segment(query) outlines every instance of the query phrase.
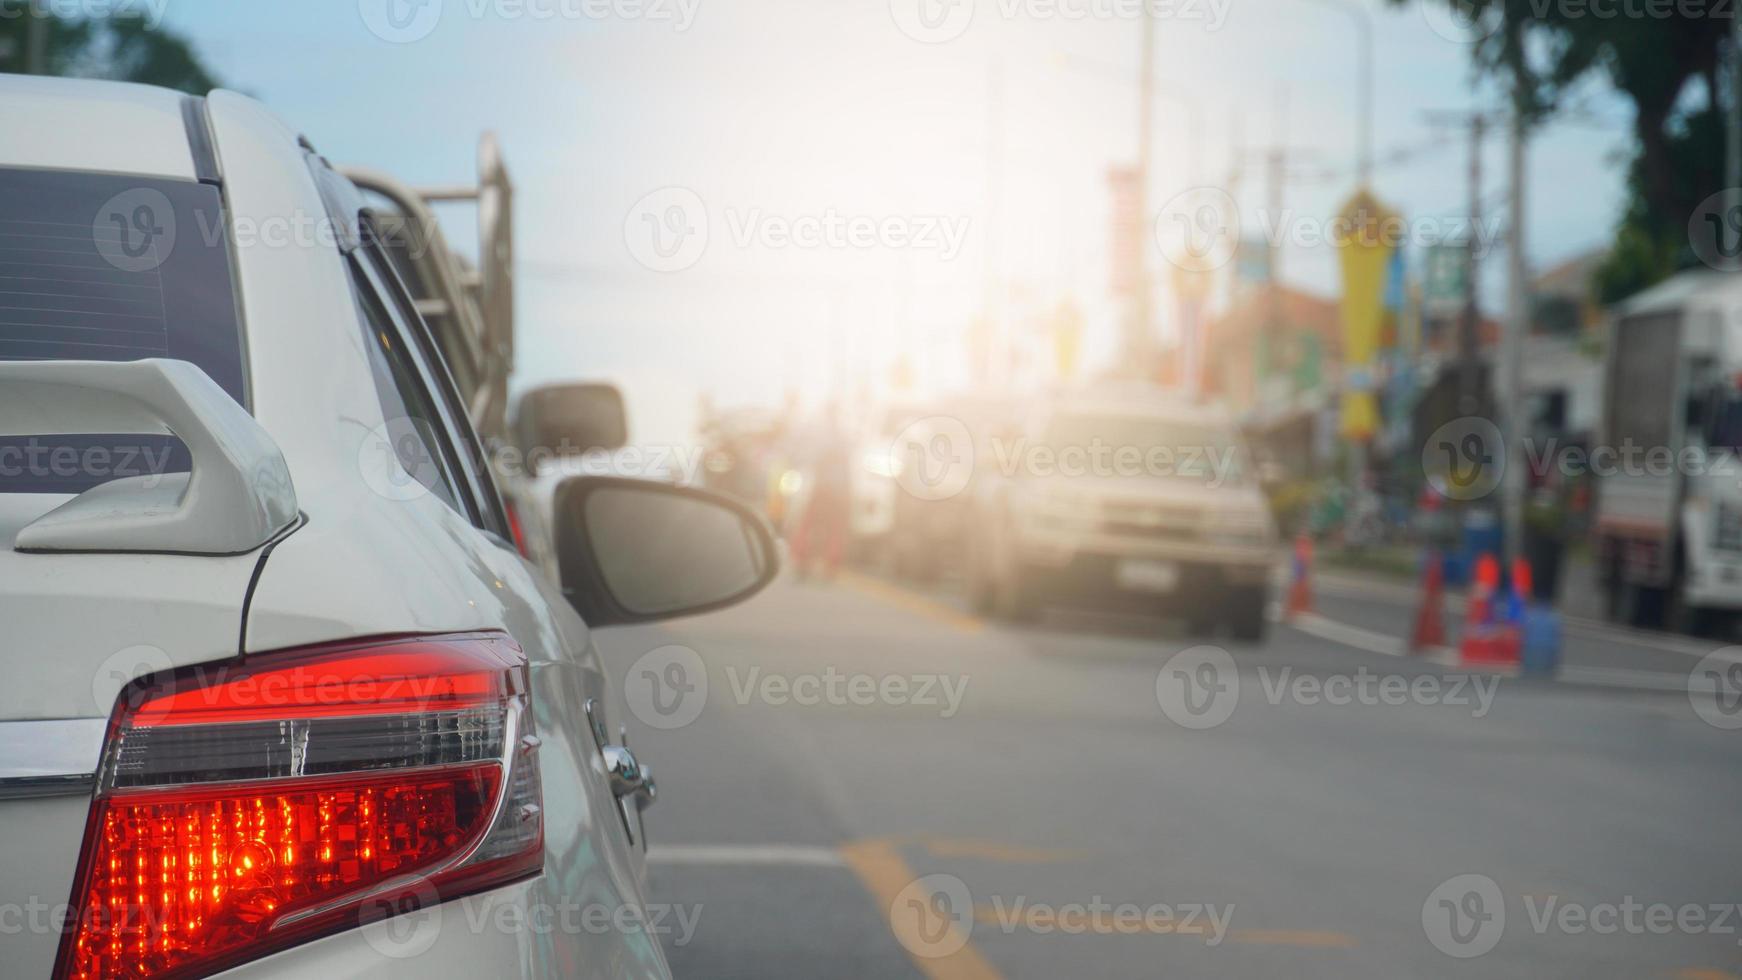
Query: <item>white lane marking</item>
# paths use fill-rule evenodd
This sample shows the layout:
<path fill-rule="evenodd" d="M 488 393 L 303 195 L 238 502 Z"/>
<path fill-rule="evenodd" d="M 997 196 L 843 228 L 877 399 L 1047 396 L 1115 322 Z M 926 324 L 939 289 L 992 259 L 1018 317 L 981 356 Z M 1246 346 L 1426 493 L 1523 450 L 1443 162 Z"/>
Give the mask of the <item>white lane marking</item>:
<path fill-rule="evenodd" d="M 776 844 L 772 845 L 663 845 L 650 848 L 647 854 L 648 863 L 667 864 L 738 865 L 773 865 L 823 867 L 841 867 L 845 864 L 837 849 L 826 847 Z"/>
<path fill-rule="evenodd" d="M 1687 678 L 1678 673 L 1621 668 L 1562 665 L 1554 675 L 1556 680 L 1593 686 L 1670 691 L 1687 690 Z M 1400 639 L 1347 625 L 1316 614 L 1308 613 L 1297 616 L 1290 624 L 1302 632 L 1354 648 L 1390 656 L 1404 656 L 1408 653 Z M 1457 668 L 1463 666 L 1454 650 L 1442 646 L 1428 649 L 1423 659 L 1442 667 Z M 1516 668 L 1484 668 L 1479 669 L 1514 677 L 1518 672 Z M 1742 663 L 1742 655 L 1734 659 Z"/>
<path fill-rule="evenodd" d="M 1561 618 L 1566 633 L 1625 643 L 1700 659 L 1723 645 L 1689 638 L 1681 638 L 1584 617 L 1563 614 Z M 1328 594 L 1346 598 L 1388 601 L 1412 605 L 1419 602 L 1419 594 L 1385 583 L 1369 583 L 1319 576 L 1313 584 Z M 1447 593 L 1447 606 L 1456 611 L 1458 596 Z"/>
<path fill-rule="evenodd" d="M 1341 623 L 1313 613 L 1303 613 L 1285 622 L 1302 632 L 1330 641 L 1370 652 L 1390 656 L 1404 656 L 1407 652 L 1402 639 Z"/>

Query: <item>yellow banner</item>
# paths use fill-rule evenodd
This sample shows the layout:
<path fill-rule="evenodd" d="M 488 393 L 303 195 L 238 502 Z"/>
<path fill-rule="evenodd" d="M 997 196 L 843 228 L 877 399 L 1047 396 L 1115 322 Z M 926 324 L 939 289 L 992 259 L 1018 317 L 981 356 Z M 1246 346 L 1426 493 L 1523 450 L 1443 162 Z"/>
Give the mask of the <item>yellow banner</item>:
<path fill-rule="evenodd" d="M 1384 313 L 1384 290 L 1389 262 L 1401 232 L 1399 218 L 1363 188 L 1342 207 L 1332 238 L 1340 251 L 1343 291 L 1341 305 L 1343 349 L 1343 391 L 1341 403 L 1340 434 L 1348 440 L 1370 441 L 1380 423 L 1376 393 L 1376 370 Z"/>

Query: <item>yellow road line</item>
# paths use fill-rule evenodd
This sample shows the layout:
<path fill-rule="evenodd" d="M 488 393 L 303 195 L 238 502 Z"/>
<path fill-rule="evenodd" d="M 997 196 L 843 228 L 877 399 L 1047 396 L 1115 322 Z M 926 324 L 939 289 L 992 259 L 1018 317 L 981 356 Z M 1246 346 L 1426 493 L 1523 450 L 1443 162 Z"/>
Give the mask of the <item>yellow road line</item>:
<path fill-rule="evenodd" d="M 1142 919 L 1126 922 L 1089 918 L 1075 924 L 1061 922 L 1053 911 L 1032 910 L 1020 914 L 1015 924 L 1019 928 L 1043 935 L 1055 933 L 1064 935 L 1085 934 L 1112 935 L 1184 935 L 1204 937 L 1213 935 L 1213 931 L 1207 926 L 1176 921 L 1152 922 Z M 1010 910 L 1000 911 L 997 907 L 989 905 L 975 905 L 975 922 L 1004 927 L 1012 914 Z"/>
<path fill-rule="evenodd" d="M 905 909 L 897 908 L 898 903 L 919 877 L 904 860 L 893 842 L 874 839 L 847 843 L 840 848 L 845 865 L 854 872 L 885 914 L 888 924 L 921 973 L 932 980 L 1001 980 L 1001 975 L 968 940 L 959 925 L 951 924 L 935 935 L 916 936 Z"/>
<path fill-rule="evenodd" d="M 978 618 L 904 588 L 867 576 L 842 570 L 838 575 L 837 580 L 865 594 L 915 614 L 939 622 L 963 633 L 977 633 L 985 628 L 985 622 Z"/>
<path fill-rule="evenodd" d="M 1679 980 L 1738 980 L 1736 975 L 1719 969 L 1701 968 L 1689 968 L 1677 971 L 1675 977 Z"/>

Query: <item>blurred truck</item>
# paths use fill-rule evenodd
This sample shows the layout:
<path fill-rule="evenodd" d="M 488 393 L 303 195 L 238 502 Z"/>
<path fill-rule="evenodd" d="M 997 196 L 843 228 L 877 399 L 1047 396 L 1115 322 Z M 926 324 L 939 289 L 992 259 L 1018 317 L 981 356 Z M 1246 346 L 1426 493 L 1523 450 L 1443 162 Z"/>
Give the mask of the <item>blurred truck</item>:
<path fill-rule="evenodd" d="M 1595 524 L 1598 558 L 1611 620 L 1696 633 L 1710 630 L 1742 608 L 1742 470 L 1734 456 L 1742 441 L 1742 276 L 1705 271 L 1684 272 L 1617 305 L 1611 312 L 1603 417 L 1603 437 L 1590 453 L 1587 464 L 1597 483 Z"/>

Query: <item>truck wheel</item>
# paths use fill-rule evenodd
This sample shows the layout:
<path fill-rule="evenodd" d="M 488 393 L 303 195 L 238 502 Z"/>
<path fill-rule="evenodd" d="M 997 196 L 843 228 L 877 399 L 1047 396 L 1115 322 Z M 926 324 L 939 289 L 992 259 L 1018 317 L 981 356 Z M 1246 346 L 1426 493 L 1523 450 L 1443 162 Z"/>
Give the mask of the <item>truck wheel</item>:
<path fill-rule="evenodd" d="M 1658 629 L 1663 627 L 1667 597 L 1666 590 L 1656 587 L 1642 586 L 1626 582 L 1621 588 L 1619 620 L 1625 625 L 1640 629 Z"/>
<path fill-rule="evenodd" d="M 1707 609 L 1688 605 L 1679 588 L 1673 587 L 1667 591 L 1663 600 L 1664 611 L 1663 624 L 1667 631 L 1702 638 L 1712 635 L 1715 617 Z"/>
<path fill-rule="evenodd" d="M 1228 608 L 1226 623 L 1234 639 L 1249 643 L 1263 643 L 1266 637 L 1268 622 L 1266 614 L 1269 595 L 1263 587 L 1241 590 L 1228 597 L 1227 604 Z"/>

